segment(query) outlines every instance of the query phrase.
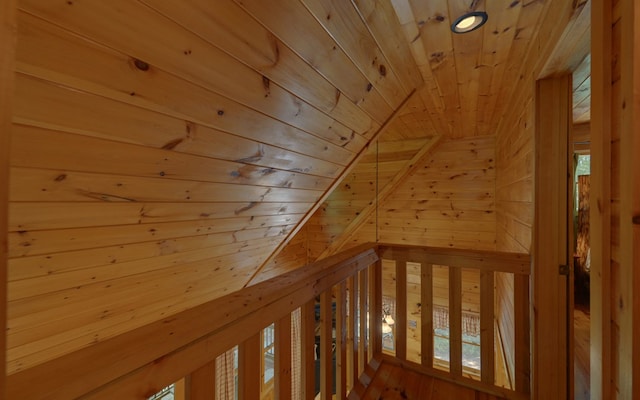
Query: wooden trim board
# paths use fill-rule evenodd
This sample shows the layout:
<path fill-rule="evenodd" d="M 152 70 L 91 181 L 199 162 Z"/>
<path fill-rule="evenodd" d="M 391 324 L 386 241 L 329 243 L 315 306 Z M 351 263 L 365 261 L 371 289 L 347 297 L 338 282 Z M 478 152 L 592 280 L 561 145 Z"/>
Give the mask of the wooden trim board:
<path fill-rule="evenodd" d="M 10 143 L 12 128 L 12 102 L 14 91 L 14 76 L 17 29 L 16 24 L 16 12 L 17 6 L 15 0 L 8 0 L 0 3 L 0 48 L 2 56 L 0 60 L 0 185 L 3 185 L 0 189 L 0 298 L 2 302 L 0 309 L 0 398 L 7 398 L 4 392 L 6 388 L 6 336 L 7 306 L 6 302 L 7 294 L 7 257 L 8 208 Z"/>

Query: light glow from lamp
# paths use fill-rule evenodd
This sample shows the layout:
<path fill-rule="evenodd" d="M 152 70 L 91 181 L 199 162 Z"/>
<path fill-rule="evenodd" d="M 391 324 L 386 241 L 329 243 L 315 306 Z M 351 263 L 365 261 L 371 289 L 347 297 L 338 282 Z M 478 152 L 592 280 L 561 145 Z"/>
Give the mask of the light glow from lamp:
<path fill-rule="evenodd" d="M 470 32 L 479 28 L 487 22 L 488 16 L 486 12 L 482 11 L 473 11 L 465 14 L 459 17 L 455 20 L 451 26 L 451 30 L 455 33 L 465 33 Z"/>

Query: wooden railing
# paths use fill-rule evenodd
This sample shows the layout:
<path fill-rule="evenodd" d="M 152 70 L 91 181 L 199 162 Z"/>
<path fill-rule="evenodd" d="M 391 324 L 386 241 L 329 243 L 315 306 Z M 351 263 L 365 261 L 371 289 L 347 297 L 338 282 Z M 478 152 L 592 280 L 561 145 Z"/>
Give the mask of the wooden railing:
<path fill-rule="evenodd" d="M 393 279 L 396 288 L 389 293 L 389 285 L 383 283 L 384 298 L 395 303 L 393 334 L 395 344 L 392 351 L 383 350 L 386 361 L 398 363 L 424 373 L 506 398 L 528 398 L 529 389 L 529 288 L 530 256 L 523 254 L 436 248 L 380 245 L 378 249 L 385 279 Z M 480 363 L 471 367 L 463 366 L 463 302 L 465 306 L 464 314 L 479 322 Z M 439 358 L 434 352 L 434 340 L 436 329 L 434 309 L 441 305 L 448 316 L 448 337 L 437 337 L 448 340 L 449 359 Z M 513 284 L 511 293 L 503 289 L 496 294 L 497 275 Z M 506 297 L 513 308 L 496 307 L 496 296 Z M 407 345 L 413 340 L 420 344 L 408 358 Z M 441 304 L 443 288 L 446 293 L 446 304 Z M 504 335 L 508 335 L 510 343 L 505 343 Z M 510 322 L 513 332 L 503 332 L 509 329 Z M 414 285 L 414 290 L 409 290 L 409 284 Z M 414 326 L 409 326 L 409 317 Z M 497 360 L 496 355 L 506 360 Z M 498 369 L 501 377 L 495 376 Z M 443 282 L 435 282 L 436 277 Z M 407 301 L 411 295 L 413 302 Z M 494 312 L 499 308 L 500 314 Z M 466 279 L 463 283 L 463 272 Z"/>
<path fill-rule="evenodd" d="M 529 257 L 525 255 L 443 249 L 392 246 L 370 244 L 349 250 L 134 331 L 9 377 L 8 392 L 17 398 L 48 399 L 76 398 L 97 399 L 118 398 L 147 399 L 172 382 L 181 382 L 174 389 L 176 399 L 187 398 L 191 400 L 221 398 L 215 394 L 222 385 L 237 384 L 231 390 L 241 399 L 333 399 L 359 399 L 381 361 L 398 363 L 421 372 L 507 398 L 526 398 L 529 390 L 528 285 Z M 496 387 L 494 354 L 499 354 L 494 311 L 494 276 L 498 273 L 512 274 L 515 290 L 513 294 L 515 336 L 512 388 Z M 479 271 L 481 354 L 477 380 L 462 364 L 462 340 L 463 270 Z M 440 362 L 434 353 L 434 269 L 448 267 L 448 293 L 450 357 L 448 363 Z M 418 363 L 407 347 L 407 333 L 411 316 L 407 301 L 409 268 L 420 273 L 420 343 Z M 393 358 L 383 352 L 383 339 L 388 340 L 388 307 L 383 301 L 389 270 L 396 283 L 394 294 Z M 75 379 L 56 381 L 54 370 L 63 370 Z M 221 383 L 221 370 L 236 377 Z M 226 357 L 225 362 L 216 364 L 216 357 Z"/>

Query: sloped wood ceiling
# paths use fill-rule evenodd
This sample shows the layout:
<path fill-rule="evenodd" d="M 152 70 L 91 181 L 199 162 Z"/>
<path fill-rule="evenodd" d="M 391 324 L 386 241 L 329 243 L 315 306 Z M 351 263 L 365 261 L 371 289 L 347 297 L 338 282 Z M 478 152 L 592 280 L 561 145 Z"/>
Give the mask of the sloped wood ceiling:
<path fill-rule="evenodd" d="M 447 0 L 392 0 L 402 25 L 406 39 L 410 44 L 413 56 L 422 74 L 425 84 L 418 96 L 404 112 L 395 128 L 398 135 L 405 136 L 420 131 L 434 131 L 453 138 L 476 136 L 495 135 L 497 126 L 509 104 L 509 100 L 518 83 L 524 57 L 539 27 L 539 23 L 549 5 L 550 1 L 524 0 L 507 1 Z M 469 10 L 484 10 L 490 16 L 485 26 L 479 30 L 468 34 L 454 34 L 449 30 L 452 21 Z"/>
<path fill-rule="evenodd" d="M 240 1 L 172 0 L 23 0 L 19 2 L 16 87 L 11 157 L 8 308 L 8 370 L 11 374 L 241 288 L 341 175 L 422 80 L 391 7 L 373 0 L 355 2 L 320 0 Z"/>

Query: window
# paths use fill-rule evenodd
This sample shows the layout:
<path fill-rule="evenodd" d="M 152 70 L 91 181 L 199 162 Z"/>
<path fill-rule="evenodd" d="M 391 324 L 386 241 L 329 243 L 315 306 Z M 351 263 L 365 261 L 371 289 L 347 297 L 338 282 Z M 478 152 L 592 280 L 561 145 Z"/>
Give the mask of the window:
<path fill-rule="evenodd" d="M 263 366 L 262 370 L 263 382 L 263 387 L 266 387 L 273 383 L 275 363 L 275 325 L 271 324 L 262 331 L 263 355 Z"/>
<path fill-rule="evenodd" d="M 175 386 L 172 384 L 164 388 L 159 392 L 149 398 L 148 400 L 173 400 L 174 398 L 174 394 Z"/>

